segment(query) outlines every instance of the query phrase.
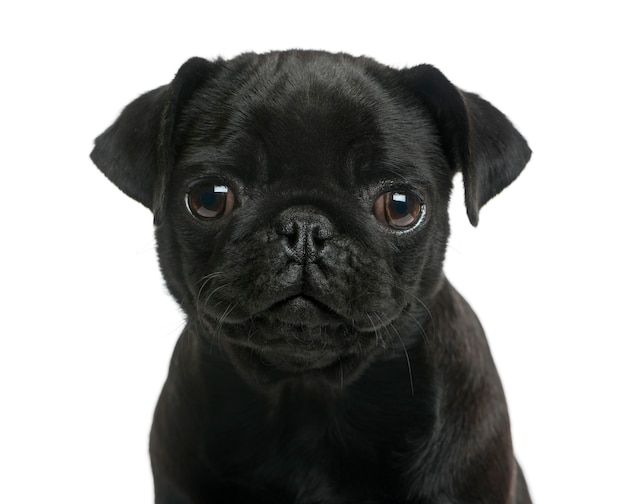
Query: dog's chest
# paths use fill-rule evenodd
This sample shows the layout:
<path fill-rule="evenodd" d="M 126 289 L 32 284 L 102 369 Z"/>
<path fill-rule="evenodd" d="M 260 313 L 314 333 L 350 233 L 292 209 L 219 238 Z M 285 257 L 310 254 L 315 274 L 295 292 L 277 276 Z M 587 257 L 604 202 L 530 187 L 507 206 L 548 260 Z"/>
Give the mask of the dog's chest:
<path fill-rule="evenodd" d="M 263 412 L 259 411 L 250 412 L 251 424 L 235 433 L 216 432 L 210 437 L 208 452 L 215 465 L 225 472 L 220 476 L 237 484 L 247 486 L 260 502 L 267 495 L 268 501 L 306 504 L 318 502 L 338 503 L 359 502 L 381 502 L 382 496 L 397 495 L 398 474 L 394 476 L 395 468 L 401 465 L 397 455 L 401 443 L 396 432 L 371 420 L 377 416 L 345 407 L 342 403 L 332 405 L 308 398 L 288 397 L 280 404 Z"/>

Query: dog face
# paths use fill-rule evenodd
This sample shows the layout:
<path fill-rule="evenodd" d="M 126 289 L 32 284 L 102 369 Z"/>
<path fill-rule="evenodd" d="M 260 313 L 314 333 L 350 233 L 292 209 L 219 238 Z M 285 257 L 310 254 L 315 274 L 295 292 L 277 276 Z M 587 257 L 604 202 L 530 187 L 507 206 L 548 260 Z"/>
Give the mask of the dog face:
<path fill-rule="evenodd" d="M 524 140 L 501 113 L 478 97 L 458 90 L 430 65 L 397 71 L 366 59 L 324 53 L 295 51 L 262 55 L 247 54 L 230 61 L 191 60 L 183 66 L 172 83 L 140 97 L 126 108 L 116 123 L 98 138 L 91 158 L 121 189 L 153 210 L 161 269 L 170 290 L 183 308 L 198 335 L 225 349 L 243 375 L 262 385 L 305 376 L 341 385 L 355 378 L 372 361 L 411 343 L 409 335 L 418 334 L 428 314 L 428 303 L 442 282 L 442 266 L 449 231 L 447 209 L 453 173 L 463 171 L 468 215 L 476 225 L 480 206 L 516 178 L 531 154 Z"/>

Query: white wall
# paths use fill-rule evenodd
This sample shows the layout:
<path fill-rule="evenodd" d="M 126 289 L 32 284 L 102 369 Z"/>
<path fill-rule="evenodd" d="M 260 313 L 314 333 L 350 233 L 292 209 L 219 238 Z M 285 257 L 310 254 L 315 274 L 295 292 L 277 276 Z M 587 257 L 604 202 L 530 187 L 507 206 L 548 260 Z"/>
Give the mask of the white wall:
<path fill-rule="evenodd" d="M 146 443 L 152 412 L 182 320 L 181 314 L 165 292 L 155 259 L 150 213 L 115 189 L 88 160 L 93 138 L 112 122 L 124 105 L 141 93 L 169 81 L 188 56 L 233 56 L 244 50 L 260 51 L 298 47 L 366 54 L 396 66 L 435 63 L 457 86 L 480 93 L 508 115 L 529 140 L 535 155 L 520 179 L 483 209 L 477 230 L 468 223 L 458 190 L 452 205 L 453 236 L 446 266 L 449 277 L 475 308 L 485 326 L 508 395 L 517 453 L 537 503 L 622 502 L 626 419 L 623 387 L 625 382 L 624 269 L 625 96 L 623 15 L 616 2 L 364 2 L 236 2 L 179 2 L 33 2 L 0 8 L 0 230 L 2 238 L 0 249 L 0 503 L 62 502 L 67 503 L 149 502 L 153 494 Z"/>

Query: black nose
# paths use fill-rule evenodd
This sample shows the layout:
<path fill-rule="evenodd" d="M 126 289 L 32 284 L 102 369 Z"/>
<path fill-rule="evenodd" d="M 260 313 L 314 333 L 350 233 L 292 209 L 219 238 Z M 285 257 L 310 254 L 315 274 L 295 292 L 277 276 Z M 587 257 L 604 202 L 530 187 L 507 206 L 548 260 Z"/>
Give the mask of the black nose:
<path fill-rule="evenodd" d="M 283 237 L 283 244 L 286 252 L 291 259 L 301 264 L 314 262 L 318 260 L 324 249 L 327 241 L 333 237 L 334 233 L 333 225 L 327 217 L 314 209 L 306 207 L 298 207 L 286 210 L 280 214 L 275 227 L 277 234 Z"/>

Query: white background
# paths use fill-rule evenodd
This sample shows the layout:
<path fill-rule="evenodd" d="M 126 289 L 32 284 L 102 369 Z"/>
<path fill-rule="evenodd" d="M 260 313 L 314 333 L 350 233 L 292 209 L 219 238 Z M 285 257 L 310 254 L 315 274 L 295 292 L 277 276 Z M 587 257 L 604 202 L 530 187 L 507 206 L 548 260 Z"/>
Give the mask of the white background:
<path fill-rule="evenodd" d="M 624 75 L 624 16 L 618 2 L 371 2 L 125 2 L 24 2 L 0 8 L 0 237 L 0 292 L 0 503 L 149 503 L 153 495 L 146 444 L 152 412 L 183 317 L 165 292 L 155 259 L 150 212 L 125 196 L 103 177 L 88 158 L 93 139 L 113 121 L 123 106 L 143 92 L 170 81 L 179 66 L 190 56 L 230 57 L 246 50 L 262 51 L 297 47 L 365 54 L 394 66 L 434 63 L 459 87 L 480 93 L 507 114 L 528 139 L 535 155 L 520 179 L 484 208 L 476 230 L 467 220 L 458 190 L 451 207 L 453 234 L 446 267 L 448 276 L 474 307 L 486 328 L 509 400 L 516 450 L 537 503 L 624 503 L 625 412 L 624 229 L 626 79 Z"/>

